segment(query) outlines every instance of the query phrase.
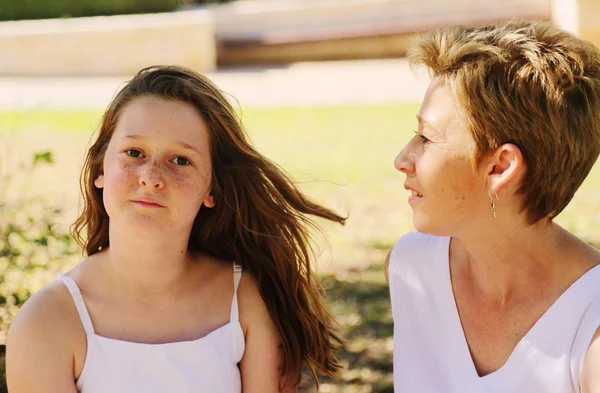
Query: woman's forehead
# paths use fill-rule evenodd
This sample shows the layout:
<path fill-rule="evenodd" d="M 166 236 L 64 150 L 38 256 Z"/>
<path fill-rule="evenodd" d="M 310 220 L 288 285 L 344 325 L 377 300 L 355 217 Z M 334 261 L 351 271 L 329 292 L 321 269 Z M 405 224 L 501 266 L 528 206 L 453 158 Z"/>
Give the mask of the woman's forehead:
<path fill-rule="evenodd" d="M 417 116 L 420 122 L 424 125 L 430 125 L 432 129 L 442 132 L 448 129 L 459 128 L 464 128 L 464 124 L 461 120 L 459 113 L 459 103 L 448 88 L 436 77 L 431 83 L 426 93 L 421 107 Z"/>

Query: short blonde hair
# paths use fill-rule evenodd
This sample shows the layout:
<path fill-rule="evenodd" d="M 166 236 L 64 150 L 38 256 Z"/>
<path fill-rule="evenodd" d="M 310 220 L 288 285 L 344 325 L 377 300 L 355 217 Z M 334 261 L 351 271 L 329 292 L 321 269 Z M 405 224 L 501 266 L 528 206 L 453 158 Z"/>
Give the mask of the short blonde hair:
<path fill-rule="evenodd" d="M 600 152 L 600 51 L 591 44 L 546 23 L 536 22 L 511 21 L 503 24 L 479 27 L 466 27 L 458 26 L 425 33 L 415 38 L 408 57 L 412 65 L 426 65 L 434 77 L 440 77 L 458 100 L 468 127 L 476 143 L 475 164 L 479 164 L 484 156 L 503 144 L 512 143 L 521 149 L 527 169 L 518 193 L 523 196 L 522 209 L 526 212 L 528 223 L 533 224 L 546 217 L 552 219 L 564 209 L 593 166 Z"/>

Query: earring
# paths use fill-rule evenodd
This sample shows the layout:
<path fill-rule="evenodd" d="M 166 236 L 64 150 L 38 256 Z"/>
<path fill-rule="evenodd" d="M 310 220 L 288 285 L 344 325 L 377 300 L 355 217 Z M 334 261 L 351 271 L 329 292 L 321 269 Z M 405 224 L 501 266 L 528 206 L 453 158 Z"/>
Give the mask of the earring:
<path fill-rule="evenodd" d="M 491 204 L 492 214 L 493 218 L 497 218 L 496 215 L 495 204 L 494 199 L 491 194 L 489 190 L 488 192 L 488 195 L 490 199 Z M 497 193 L 495 192 L 494 194 L 497 200 L 501 200 L 500 199 Z"/>

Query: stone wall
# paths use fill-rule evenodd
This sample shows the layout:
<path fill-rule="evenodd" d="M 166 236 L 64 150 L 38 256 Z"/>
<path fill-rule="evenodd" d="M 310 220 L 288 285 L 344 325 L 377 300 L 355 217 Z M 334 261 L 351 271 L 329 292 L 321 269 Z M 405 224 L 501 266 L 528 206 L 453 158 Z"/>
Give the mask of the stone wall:
<path fill-rule="evenodd" d="M 216 67 L 216 52 L 214 19 L 212 13 L 205 11 L 187 11 L 158 14 L 134 15 L 6 22 L 0 23 L 0 75 L 6 76 L 91 75 L 130 75 L 144 67 L 156 64 L 178 64 L 187 66 L 199 71 L 213 71 Z"/>
<path fill-rule="evenodd" d="M 250 0 L 238 2 L 215 8 L 216 32 L 218 47 L 218 62 L 222 65 L 256 63 L 283 63 L 295 61 L 375 58 L 404 56 L 410 36 L 414 32 L 456 24 L 477 24 L 498 22 L 515 18 L 545 20 L 551 20 L 550 0 L 426 0 L 334 0 L 312 1 L 273 1 Z"/>
<path fill-rule="evenodd" d="M 244 0 L 207 8 L 160 14 L 7 22 L 0 23 L 0 76 L 89 75 L 129 75 L 146 66 L 156 64 L 181 64 L 203 72 L 214 70 L 217 65 L 239 65 L 255 63 L 284 63 L 298 61 L 395 57 L 403 56 L 406 51 L 408 39 L 413 32 L 454 24 L 478 24 L 502 21 L 514 18 L 548 20 L 600 46 L 600 0 L 332 0 L 304 1 Z"/>

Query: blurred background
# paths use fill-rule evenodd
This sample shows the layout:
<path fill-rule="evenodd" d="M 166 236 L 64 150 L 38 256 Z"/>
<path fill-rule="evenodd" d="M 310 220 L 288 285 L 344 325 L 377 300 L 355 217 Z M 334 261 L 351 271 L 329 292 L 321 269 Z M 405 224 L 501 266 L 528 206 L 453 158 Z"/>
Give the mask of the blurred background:
<path fill-rule="evenodd" d="M 69 234 L 69 227 L 78 215 L 80 204 L 78 181 L 83 156 L 99 124 L 102 112 L 120 86 L 142 67 L 155 64 L 181 64 L 208 75 L 230 97 L 255 145 L 289 172 L 305 192 L 318 201 L 350 216 L 345 227 L 320 222 L 326 236 L 315 234 L 317 264 L 346 344 L 340 355 L 345 367 L 337 380 L 324 379 L 318 392 L 392 392 L 392 323 L 388 293 L 382 269 L 386 253 L 400 236 L 412 229 L 412 217 L 402 185 L 405 177 L 394 170 L 392 161 L 416 129 L 415 115 L 429 80 L 427 73 L 410 70 L 404 56 L 412 33 L 455 24 L 477 25 L 514 19 L 546 20 L 600 45 L 600 1 L 592 0 L 250 0 L 205 2 L 185 0 L 0 0 L 0 247 L 0 392 L 5 392 L 3 360 L 5 336 L 9 323 L 25 300 L 60 271 L 66 271 L 83 257 Z M 556 221 L 597 248 L 600 243 L 600 170 L 597 164 L 571 204 Z M 316 387 L 306 378 L 301 392 L 317 392 Z"/>

